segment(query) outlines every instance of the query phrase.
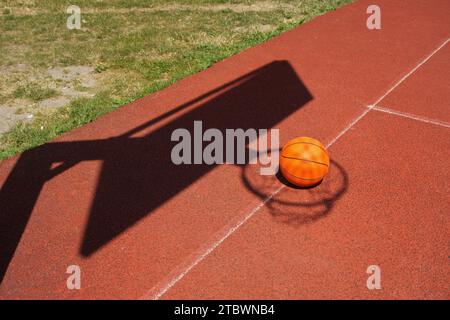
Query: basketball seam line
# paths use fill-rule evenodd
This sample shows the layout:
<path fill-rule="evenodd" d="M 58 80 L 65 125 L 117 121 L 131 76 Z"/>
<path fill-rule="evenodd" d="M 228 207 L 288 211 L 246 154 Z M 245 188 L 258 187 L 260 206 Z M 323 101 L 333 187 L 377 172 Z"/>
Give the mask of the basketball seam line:
<path fill-rule="evenodd" d="M 290 146 L 297 144 L 306 144 L 313 145 L 318 147 L 324 151 L 328 154 L 328 151 L 323 147 L 314 143 L 308 142 L 295 142 L 290 144 L 289 144 L 283 147 L 285 148 L 282 149 L 288 148 Z"/>
<path fill-rule="evenodd" d="M 288 171 L 285 172 L 292 176 L 299 179 L 306 180 L 314 180 L 323 179 L 323 177 L 311 178 L 305 178 L 299 177 L 293 174 Z"/>
<path fill-rule="evenodd" d="M 292 157 L 281 155 L 281 157 L 288 159 L 298 160 L 308 162 L 310 162 L 326 166 L 327 168 L 328 166 L 327 164 L 312 160 L 298 158 Z"/>

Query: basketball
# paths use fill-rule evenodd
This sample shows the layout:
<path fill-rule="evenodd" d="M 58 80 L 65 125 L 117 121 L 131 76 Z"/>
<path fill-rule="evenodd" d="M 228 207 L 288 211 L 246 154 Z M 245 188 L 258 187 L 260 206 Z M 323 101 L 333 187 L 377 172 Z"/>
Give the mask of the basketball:
<path fill-rule="evenodd" d="M 279 161 L 281 172 L 285 179 L 296 186 L 305 187 L 310 187 L 320 183 L 324 176 L 328 173 L 329 165 L 329 157 L 325 147 L 321 142 L 315 139 L 307 137 L 300 137 L 291 140 L 282 148 Z"/>

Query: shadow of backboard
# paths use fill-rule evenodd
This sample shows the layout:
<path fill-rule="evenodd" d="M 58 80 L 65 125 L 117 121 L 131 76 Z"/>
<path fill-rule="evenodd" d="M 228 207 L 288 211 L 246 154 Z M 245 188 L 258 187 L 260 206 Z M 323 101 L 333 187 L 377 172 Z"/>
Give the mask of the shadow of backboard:
<path fill-rule="evenodd" d="M 80 250 L 82 256 L 88 257 L 125 230 L 188 187 L 198 179 L 215 168 L 216 165 L 174 165 L 171 160 L 171 151 L 176 142 L 171 142 L 171 134 L 175 129 L 185 128 L 192 132 L 194 121 L 202 121 L 204 130 L 215 128 L 223 132 L 228 128 L 257 129 L 270 129 L 311 100 L 312 96 L 287 61 L 275 61 L 262 67 L 180 106 L 175 107 L 166 113 L 116 137 L 99 140 L 60 142 L 49 143 L 25 152 L 21 155 L 0 191 L 0 213 L 1 248 L 0 277 L 3 278 L 43 186 L 49 180 L 80 162 L 90 160 L 102 160 L 103 163 L 96 192 L 91 207 Z M 134 135 L 152 126 L 156 127 L 145 135 L 137 137 Z"/>

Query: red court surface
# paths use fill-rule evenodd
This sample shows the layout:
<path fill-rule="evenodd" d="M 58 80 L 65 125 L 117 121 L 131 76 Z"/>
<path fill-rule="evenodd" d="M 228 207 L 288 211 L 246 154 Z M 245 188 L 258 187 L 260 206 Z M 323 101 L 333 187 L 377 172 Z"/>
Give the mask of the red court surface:
<path fill-rule="evenodd" d="M 166 89 L 136 101 L 44 145 L 0 163 L 1 298 L 114 299 L 311 299 L 319 298 L 406 299 L 450 299 L 449 246 L 450 222 L 450 165 L 449 71 L 450 65 L 450 1 L 389 1 L 377 1 L 382 11 L 382 30 L 368 30 L 366 25 L 368 1 L 360 1 L 329 13 L 269 41 L 223 61 Z M 202 120 L 204 128 L 278 128 L 282 144 L 297 136 L 313 136 L 327 145 L 331 159 L 330 174 L 315 189 L 293 189 L 274 176 L 260 176 L 258 165 L 197 165 L 175 166 L 170 162 L 171 134 L 177 128 L 192 129 L 194 120 Z M 68 265 L 79 265 L 82 273 L 81 290 L 67 290 Z M 370 264 L 381 267 L 381 290 L 369 290 L 366 284 Z"/>

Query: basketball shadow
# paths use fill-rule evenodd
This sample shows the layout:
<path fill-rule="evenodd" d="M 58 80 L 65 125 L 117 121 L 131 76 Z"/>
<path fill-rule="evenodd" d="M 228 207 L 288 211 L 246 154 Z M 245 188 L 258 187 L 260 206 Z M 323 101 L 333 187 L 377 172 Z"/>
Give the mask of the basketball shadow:
<path fill-rule="evenodd" d="M 25 152 L 21 155 L 0 190 L 0 280 L 2 279 L 12 258 L 38 198 L 45 183 L 83 161 L 94 160 L 102 160 L 102 166 L 95 194 L 93 199 L 79 252 L 83 257 L 88 257 L 127 229 L 188 187 L 217 166 L 213 165 L 176 165 L 171 162 L 171 151 L 176 142 L 171 142 L 171 135 L 174 130 L 184 127 L 193 133 L 193 121 L 202 121 L 203 130 L 214 128 L 224 132 L 227 128 L 258 129 L 269 129 L 300 108 L 313 98 L 296 73 L 287 61 L 274 61 L 179 106 L 175 106 L 165 113 L 116 136 L 108 139 L 51 142 Z M 146 135 L 136 137 L 135 134 L 151 127 L 152 131 Z M 161 125 L 169 116 L 175 119 Z"/>
<path fill-rule="evenodd" d="M 299 187 L 292 184 L 283 177 L 280 172 L 273 176 L 264 176 L 259 174 L 259 165 L 247 165 L 242 172 L 242 180 L 247 189 L 263 200 L 269 199 L 266 204 L 275 220 L 284 223 L 295 226 L 299 226 L 312 223 L 330 214 L 336 203 L 345 193 L 348 188 L 349 180 L 348 175 L 343 167 L 336 161 L 330 159 L 330 168 L 329 172 L 320 182 L 313 186 L 307 187 Z M 274 195 L 272 195 L 281 182 L 284 186 L 283 190 Z"/>
<path fill-rule="evenodd" d="M 318 182 L 312 185 L 308 186 L 298 186 L 293 184 L 286 179 L 281 173 L 281 171 L 278 171 L 275 176 L 278 180 L 279 181 L 286 186 L 292 189 L 297 189 L 301 190 L 312 189 L 318 186 L 322 183 L 323 179 L 322 179 Z"/>

